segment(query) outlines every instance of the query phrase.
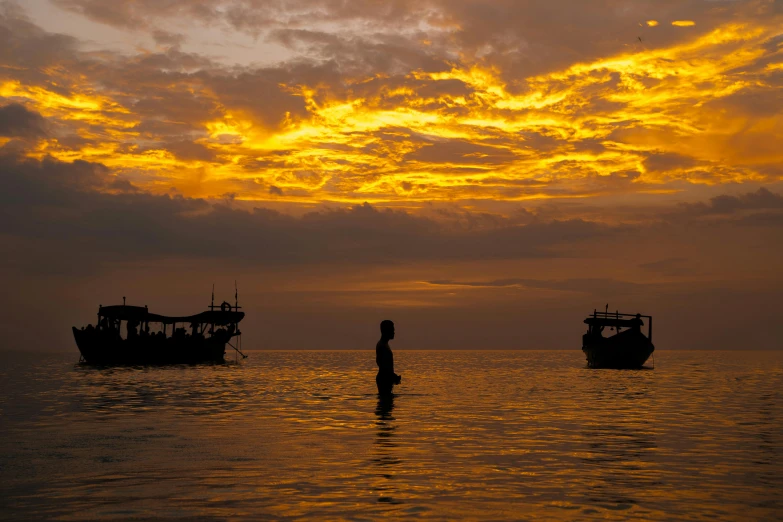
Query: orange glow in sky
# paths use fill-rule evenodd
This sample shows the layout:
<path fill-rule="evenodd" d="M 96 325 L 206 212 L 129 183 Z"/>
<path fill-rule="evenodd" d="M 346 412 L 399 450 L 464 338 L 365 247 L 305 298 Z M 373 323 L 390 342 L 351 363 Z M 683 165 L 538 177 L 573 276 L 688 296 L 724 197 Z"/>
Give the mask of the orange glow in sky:
<path fill-rule="evenodd" d="M 374 337 L 378 318 L 394 317 L 412 347 L 519 347 L 521 327 L 528 347 L 565 347 L 580 336 L 584 312 L 607 304 L 655 315 L 663 345 L 729 347 L 748 342 L 747 321 L 722 322 L 716 308 L 753 323 L 754 347 L 779 346 L 783 205 L 783 20 L 780 1 L 612 0 L 601 4 L 578 0 L 387 0 L 380 2 L 333 0 L 5 0 L 0 7 L 0 269 L 12 283 L 0 316 L 9 318 L 3 336 L 23 340 L 33 329 L 56 345 L 101 302 L 142 301 L 161 313 L 184 314 L 215 282 L 229 288 L 238 279 L 245 310 L 280 328 L 248 328 L 249 342 L 265 337 L 269 347 L 313 347 L 312 331 L 332 332 L 318 346 L 342 348 L 369 324 Z M 51 317 L 52 328 L 42 332 L 32 318 Z"/>

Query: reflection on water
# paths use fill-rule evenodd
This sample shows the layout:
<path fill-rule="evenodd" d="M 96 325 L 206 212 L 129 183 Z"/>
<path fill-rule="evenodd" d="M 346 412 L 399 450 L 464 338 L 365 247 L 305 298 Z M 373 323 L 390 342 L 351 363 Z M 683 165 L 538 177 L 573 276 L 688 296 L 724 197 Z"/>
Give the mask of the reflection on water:
<path fill-rule="evenodd" d="M 375 392 L 374 353 L 368 352 L 256 352 L 245 363 L 161 368 L 96 368 L 74 364 L 73 355 L 0 354 L 0 518 L 25 519 L 236 518 L 377 518 L 570 520 L 575 519 L 773 519 L 781 513 L 783 429 L 783 353 L 701 352 L 659 353 L 655 371 L 586 370 L 581 352 L 395 352 L 406 379 L 394 397 L 379 399 Z"/>
<path fill-rule="evenodd" d="M 375 456 L 372 461 L 378 466 L 378 476 L 382 479 L 376 487 L 378 494 L 378 501 L 392 504 L 401 502 L 394 498 L 396 491 L 393 480 L 394 476 L 394 470 L 401 462 L 395 452 L 397 445 L 395 438 L 395 432 L 397 428 L 392 412 L 394 408 L 394 395 L 385 395 L 379 397 L 375 413 L 377 417 L 377 432 L 375 444 Z"/>

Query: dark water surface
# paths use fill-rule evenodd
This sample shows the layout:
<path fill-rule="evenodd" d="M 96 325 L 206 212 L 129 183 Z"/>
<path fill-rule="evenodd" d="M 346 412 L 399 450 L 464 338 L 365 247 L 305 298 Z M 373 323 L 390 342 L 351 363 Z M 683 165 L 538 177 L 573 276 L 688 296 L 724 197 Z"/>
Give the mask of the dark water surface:
<path fill-rule="evenodd" d="M 395 351 L 396 366 L 404 381 L 397 396 L 387 404 L 374 395 L 374 351 L 361 352 L 254 352 L 244 363 L 213 366 L 97 369 L 74 364 L 76 355 L 0 354 L 0 517 L 4 519 L 77 519 L 200 518 L 204 519 L 315 518 L 369 520 L 404 516 L 424 519 L 625 520 L 629 519 L 770 520 L 783 518 L 783 352 L 658 352 L 655 370 L 630 371 L 588 370 L 580 351 L 460 352 Z"/>

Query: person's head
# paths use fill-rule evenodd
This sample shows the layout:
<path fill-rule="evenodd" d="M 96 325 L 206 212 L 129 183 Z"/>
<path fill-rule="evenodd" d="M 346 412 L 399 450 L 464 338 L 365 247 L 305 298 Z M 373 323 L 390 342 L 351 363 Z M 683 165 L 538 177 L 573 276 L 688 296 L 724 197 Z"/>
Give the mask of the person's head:
<path fill-rule="evenodd" d="M 394 339 L 395 330 L 394 329 L 394 323 L 390 320 L 383 320 L 380 324 L 380 328 L 382 337 L 389 339 Z"/>

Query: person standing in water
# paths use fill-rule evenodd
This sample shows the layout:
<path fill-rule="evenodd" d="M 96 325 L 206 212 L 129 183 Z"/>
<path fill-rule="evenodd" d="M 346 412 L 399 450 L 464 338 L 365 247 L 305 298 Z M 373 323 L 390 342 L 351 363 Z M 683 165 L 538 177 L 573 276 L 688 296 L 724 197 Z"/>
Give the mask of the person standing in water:
<path fill-rule="evenodd" d="M 376 380 L 379 395 L 391 395 L 394 384 L 400 384 L 401 380 L 401 376 L 394 373 L 394 366 L 393 355 L 388 343 L 390 340 L 394 339 L 395 331 L 393 322 L 389 320 L 385 320 L 380 323 L 381 337 L 376 346 L 376 362 L 379 368 Z"/>

